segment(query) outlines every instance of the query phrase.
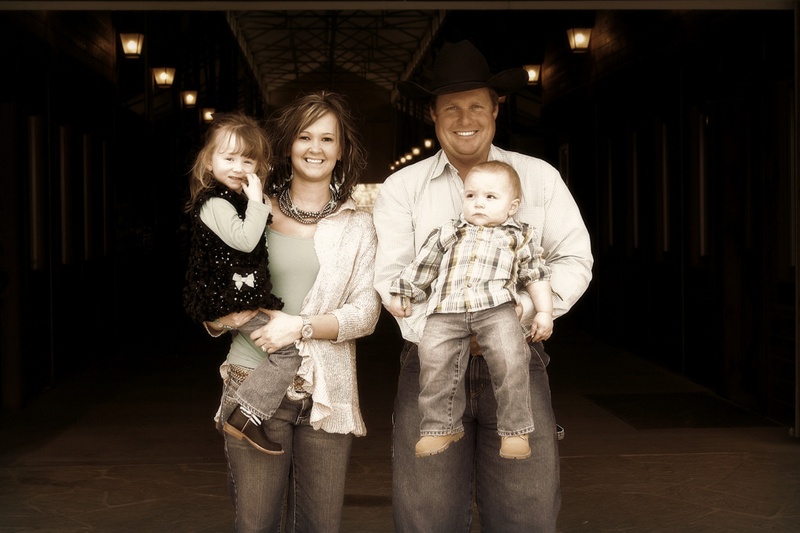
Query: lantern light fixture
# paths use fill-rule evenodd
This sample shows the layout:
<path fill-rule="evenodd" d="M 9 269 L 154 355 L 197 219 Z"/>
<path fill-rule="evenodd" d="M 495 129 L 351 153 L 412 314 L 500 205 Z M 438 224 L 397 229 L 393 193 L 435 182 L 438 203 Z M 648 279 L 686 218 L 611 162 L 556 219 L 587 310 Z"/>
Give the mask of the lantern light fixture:
<path fill-rule="evenodd" d="M 197 102 L 197 91 L 191 90 L 186 90 L 181 92 L 181 100 L 184 107 L 188 109 L 191 109 L 195 107 Z"/>
<path fill-rule="evenodd" d="M 570 47 L 573 52 L 580 53 L 586 52 L 588 50 L 592 29 L 590 28 L 571 28 L 567 30 L 567 34 Z"/>
<path fill-rule="evenodd" d="M 202 116 L 203 120 L 205 123 L 209 123 L 213 122 L 214 118 L 215 108 L 203 108 L 202 111 Z"/>
<path fill-rule="evenodd" d="M 123 51 L 125 57 L 134 59 L 139 58 L 142 52 L 144 34 L 138 33 L 120 33 L 120 39 Z"/>
<path fill-rule="evenodd" d="M 540 80 L 541 66 L 540 64 L 528 64 L 523 67 L 528 74 L 528 85 L 538 85 Z"/>
<path fill-rule="evenodd" d="M 152 69 L 154 80 L 157 87 L 162 88 L 168 88 L 172 86 L 174 80 L 175 74 L 175 68 L 163 67 L 158 67 Z"/>

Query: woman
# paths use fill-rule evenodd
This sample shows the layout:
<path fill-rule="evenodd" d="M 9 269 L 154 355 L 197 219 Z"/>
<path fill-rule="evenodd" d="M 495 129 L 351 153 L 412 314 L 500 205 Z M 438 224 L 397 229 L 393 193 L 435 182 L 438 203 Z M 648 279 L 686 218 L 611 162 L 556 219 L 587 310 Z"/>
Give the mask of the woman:
<path fill-rule="evenodd" d="M 267 230 L 273 293 L 284 301 L 283 311 L 268 310 L 270 323 L 248 336 L 235 334 L 228 357 L 221 370 L 225 382 L 219 420 L 226 420 L 236 405 L 235 392 L 247 378 L 248 368 L 255 368 L 262 357 L 295 343 L 303 361 L 278 410 L 265 423 L 265 431 L 284 448 L 283 455 L 266 455 L 232 435 L 224 433 L 231 493 L 236 512 L 237 532 L 279 531 L 285 493 L 289 492 L 285 531 L 334 532 L 340 527 L 346 473 L 353 437 L 366 434 L 358 402 L 355 359 L 355 340 L 373 332 L 379 315 L 380 300 L 372 285 L 376 238 L 370 214 L 357 210 L 351 196 L 361 171 L 366 165 L 366 155 L 356 131 L 354 119 L 341 95 L 323 91 L 305 95 L 278 111 L 270 122 L 275 158 L 268 182 L 274 220 Z M 214 334 L 242 323 L 250 317 L 248 311 L 205 322 Z"/>

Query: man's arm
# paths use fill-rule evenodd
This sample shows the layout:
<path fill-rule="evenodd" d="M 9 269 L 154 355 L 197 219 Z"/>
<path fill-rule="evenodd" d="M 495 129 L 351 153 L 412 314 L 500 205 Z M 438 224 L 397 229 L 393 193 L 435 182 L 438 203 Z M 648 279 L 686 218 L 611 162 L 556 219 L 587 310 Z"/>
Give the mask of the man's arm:
<path fill-rule="evenodd" d="M 553 294 L 553 318 L 566 314 L 585 292 L 592 277 L 591 271 L 593 263 L 589 234 L 574 198 L 556 169 L 544 161 L 511 152 L 505 152 L 508 162 L 524 172 L 520 174 L 524 184 L 524 202 L 519 214 L 526 213 L 519 219 L 535 227 L 541 236 L 538 240 L 544 251 L 543 260 L 552 270 L 551 282 Z M 529 296 L 525 291 L 520 291 L 520 300 L 523 306 L 522 324 L 529 325 L 533 317 L 533 306 Z"/>
<path fill-rule="evenodd" d="M 414 231 L 412 219 L 412 201 L 401 186 L 394 174 L 385 181 L 376 199 L 373 211 L 373 220 L 376 230 L 378 241 L 378 247 L 375 262 L 375 288 L 381 296 L 384 306 L 391 300 L 390 286 L 392 281 L 399 277 L 402 270 L 414 260 L 416 254 L 414 247 Z"/>
<path fill-rule="evenodd" d="M 391 284 L 400 274 L 403 269 L 414 260 L 416 255 L 414 225 L 412 216 L 414 200 L 403 186 L 402 177 L 394 174 L 385 181 L 376 200 L 373 210 L 373 219 L 378 239 L 378 250 L 376 256 L 374 285 L 384 305 L 388 306 L 391 301 Z M 404 339 L 417 343 L 425 320 L 425 302 L 411 303 L 412 316 L 405 319 L 397 318 Z"/>
<path fill-rule="evenodd" d="M 553 318 L 566 314 L 586 291 L 592 278 L 593 259 L 589 234 L 577 205 L 566 185 L 560 177 L 554 181 L 553 193 L 545 206 L 545 216 L 542 231 L 541 245 L 544 250 L 543 258 L 552 271 L 550 281 L 554 295 Z"/>

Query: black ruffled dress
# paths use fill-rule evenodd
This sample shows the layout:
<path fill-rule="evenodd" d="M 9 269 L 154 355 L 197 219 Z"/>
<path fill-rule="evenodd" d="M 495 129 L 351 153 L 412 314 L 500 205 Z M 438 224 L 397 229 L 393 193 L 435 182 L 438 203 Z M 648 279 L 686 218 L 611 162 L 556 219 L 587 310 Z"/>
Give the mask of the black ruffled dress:
<path fill-rule="evenodd" d="M 284 303 L 272 293 L 272 287 L 268 267 L 268 252 L 266 244 L 266 228 L 253 252 L 243 252 L 230 247 L 203 223 L 200 217 L 201 206 L 211 197 L 222 198 L 233 205 L 241 219 L 245 218 L 248 201 L 246 196 L 232 191 L 223 186 L 219 185 L 202 193 L 190 216 L 192 228 L 186 283 L 183 293 L 183 301 L 186 312 L 192 320 L 199 322 L 216 319 L 234 312 L 256 309 L 260 307 L 268 309 L 281 309 Z"/>

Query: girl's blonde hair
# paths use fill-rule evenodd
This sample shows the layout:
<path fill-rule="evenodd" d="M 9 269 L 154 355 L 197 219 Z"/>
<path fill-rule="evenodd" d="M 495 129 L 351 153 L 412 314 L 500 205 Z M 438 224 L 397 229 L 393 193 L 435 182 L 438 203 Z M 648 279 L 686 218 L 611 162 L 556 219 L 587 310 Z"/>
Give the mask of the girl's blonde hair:
<path fill-rule="evenodd" d="M 215 114 L 214 119 L 205 135 L 205 143 L 196 156 L 191 172 L 189 188 L 190 197 L 186 204 L 185 211 L 191 213 L 202 191 L 212 188 L 215 184 L 215 179 L 210 167 L 214 151 L 226 148 L 232 143 L 237 153 L 254 160 L 256 164 L 256 174 L 261 180 L 265 188 L 269 171 L 269 162 L 272 156 L 270 144 L 265 128 L 255 119 L 239 112 L 221 114 Z"/>

